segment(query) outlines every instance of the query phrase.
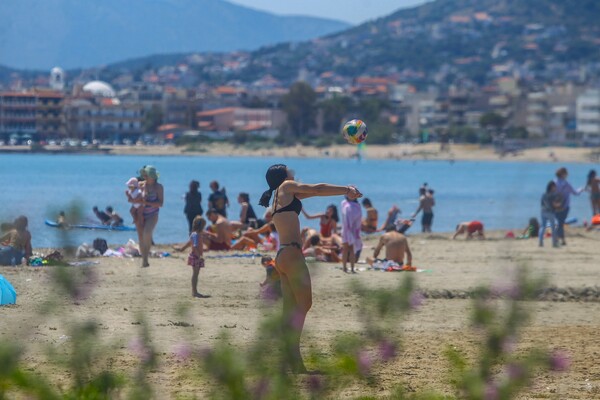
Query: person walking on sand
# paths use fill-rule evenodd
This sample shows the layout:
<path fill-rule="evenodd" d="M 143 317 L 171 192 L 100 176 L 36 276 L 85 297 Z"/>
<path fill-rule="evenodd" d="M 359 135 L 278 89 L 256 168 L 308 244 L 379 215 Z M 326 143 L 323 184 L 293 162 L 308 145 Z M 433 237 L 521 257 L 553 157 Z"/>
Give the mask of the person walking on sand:
<path fill-rule="evenodd" d="M 585 189 L 590 192 L 590 196 L 592 211 L 592 216 L 600 214 L 600 178 L 598 178 L 595 170 L 590 170 L 587 177 L 587 181 Z"/>
<path fill-rule="evenodd" d="M 541 199 L 541 225 L 538 234 L 539 242 L 539 246 L 543 248 L 544 237 L 548 223 L 550 224 L 552 235 L 552 241 L 553 247 L 558 247 L 558 241 L 556 231 L 556 219 L 555 210 L 561 207 L 561 201 L 556 191 L 556 184 L 554 181 L 550 181 L 547 185 L 546 190 Z"/>
<path fill-rule="evenodd" d="M 199 190 L 200 186 L 200 182 L 196 180 L 192 180 L 189 185 L 189 191 L 185 195 L 185 200 L 184 213 L 188 222 L 188 227 L 191 235 L 193 222 L 196 217 L 203 215 L 202 200 L 202 196 Z"/>
<path fill-rule="evenodd" d="M 304 325 L 306 316 L 312 305 L 312 289 L 310 275 L 302 251 L 299 215 L 302 209 L 302 199 L 317 196 L 326 196 L 345 195 L 350 199 L 357 199 L 363 195 L 354 186 L 338 186 L 324 183 L 318 184 L 307 184 L 294 181 L 294 172 L 282 164 L 277 164 L 270 167 L 266 174 L 266 179 L 269 189 L 262 194 L 259 204 L 265 207 L 269 207 L 274 191 L 275 195 L 272 205 L 273 222 L 279 234 L 280 242 L 280 248 L 276 256 L 276 267 L 282 281 L 283 305 L 283 320 L 282 333 L 285 345 L 284 352 L 286 365 L 291 368 L 293 372 L 300 373 L 307 372 L 300 351 L 300 340 Z"/>
<path fill-rule="evenodd" d="M 477 233 L 479 239 L 485 239 L 484 230 L 484 226 L 482 222 L 474 220 L 476 221 L 461 222 L 456 226 L 456 230 L 452 238 L 452 239 L 456 239 L 457 236 L 466 233 L 467 235 L 466 239 L 472 239 L 474 233 Z"/>
<path fill-rule="evenodd" d="M 162 184 L 158 183 L 158 173 L 155 167 L 149 165 L 144 168 L 143 175 L 145 175 L 145 183 L 143 187 L 143 203 L 144 207 L 143 214 L 143 221 L 140 239 L 140 252 L 142 256 L 142 267 L 150 267 L 148 260 L 151 247 L 153 243 L 153 232 L 157 224 L 159 215 L 159 209 L 163 206 L 164 190 Z"/>
<path fill-rule="evenodd" d="M 575 190 L 567 180 L 568 172 L 565 167 L 561 167 L 556 172 L 556 178 L 554 181 L 556 184 L 556 191 L 561 200 L 561 205 L 555 214 L 557 221 L 557 236 L 560 240 L 562 245 L 566 245 L 564 230 L 564 226 L 570 209 L 570 194 L 579 195 L 583 190 Z"/>
<path fill-rule="evenodd" d="M 211 296 L 202 294 L 198 290 L 198 280 L 200 269 L 205 267 L 205 261 L 203 257 L 203 243 L 201 238 L 206 225 L 206 220 L 201 216 L 196 216 L 192 222 L 192 233 L 190 234 L 189 243 L 184 247 L 191 246 L 191 250 L 187 260 L 187 265 L 191 266 L 193 270 L 191 281 L 192 289 L 192 297 L 197 298 L 208 298 Z"/>
<path fill-rule="evenodd" d="M 362 219 L 362 215 L 361 208 L 356 199 L 351 199 L 347 197 L 342 202 L 341 208 L 342 216 L 342 263 L 344 272 L 348 272 L 347 267 L 347 263 L 350 262 L 351 273 L 355 273 L 354 265 L 358 258 L 362 249 L 362 241 L 360 236 Z"/>
<path fill-rule="evenodd" d="M 421 210 L 423 211 L 422 220 L 422 233 L 431 232 L 431 227 L 433 219 L 433 206 L 435 206 L 435 201 L 433 195 L 433 190 L 428 191 L 425 185 L 419 189 L 419 205 L 418 209 L 414 212 L 411 218 L 415 218 Z"/>

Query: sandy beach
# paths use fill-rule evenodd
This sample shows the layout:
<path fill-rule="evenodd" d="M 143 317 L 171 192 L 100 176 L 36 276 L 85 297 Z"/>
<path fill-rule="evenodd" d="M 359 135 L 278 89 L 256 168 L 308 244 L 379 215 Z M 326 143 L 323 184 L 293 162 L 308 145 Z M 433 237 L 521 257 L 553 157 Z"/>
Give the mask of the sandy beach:
<path fill-rule="evenodd" d="M 0 308 L 0 336 L 5 342 L 19 339 L 30 344 L 24 356 L 24 363 L 33 371 L 49 372 L 58 384 L 65 384 L 71 378 L 47 359 L 46 352 L 49 347 L 61 355 L 69 350 L 69 327 L 74 322 L 92 318 L 100 323 L 100 337 L 97 347 L 108 346 L 112 349 L 104 354 L 103 361 L 130 375 L 139 360 L 128 348 L 128 343 L 138 333 L 140 315 L 144 315 L 151 330 L 152 343 L 159 353 L 159 365 L 149 373 L 150 379 L 158 398 L 203 398 L 212 386 L 206 380 L 193 378 L 194 362 L 179 360 L 173 353 L 177 345 L 185 341 L 202 347 L 214 344 L 221 331 L 231 334 L 231 345 L 241 351 L 256 338 L 257 327 L 262 318 L 275 310 L 264 304 L 257 294 L 265 273 L 257 258 L 207 258 L 207 266 L 200 274 L 201 290 L 213 296 L 208 299 L 192 299 L 190 295 L 190 268 L 185 265 L 185 254 L 175 253 L 170 257 L 151 260 L 151 268 L 141 269 L 139 259 L 100 258 L 88 259 L 99 263 L 90 267 L 72 267 L 74 275 L 82 268 L 92 268 L 99 281 L 84 300 L 59 299 L 56 311 L 44 312 L 43 303 L 55 296 L 49 281 L 54 267 L 0 267 L 0 273 L 12 282 L 18 293 L 18 305 Z M 504 232 L 493 232 L 486 241 L 450 240 L 450 234 L 412 235 L 408 238 L 414 254 L 414 265 L 428 271 L 414 274 L 419 288 L 439 298 L 429 299 L 397 329 L 403 340 L 403 350 L 392 364 L 374 371 L 380 383 L 372 387 L 358 381 L 344 389 L 336 398 L 355 398 L 362 395 L 385 396 L 399 382 L 410 391 L 432 390 L 452 395 L 448 380 L 448 362 L 442 353 L 448 346 L 454 346 L 471 354 L 478 337 L 468 323 L 471 300 L 452 298 L 479 285 L 505 282 L 515 268 L 526 265 L 535 273 L 547 277 L 549 286 L 573 290 L 589 289 L 587 298 L 556 294 L 553 301 L 537 301 L 527 304 L 534 312 L 533 321 L 519 341 L 521 349 L 537 346 L 562 349 L 571 356 L 571 369 L 565 373 L 541 373 L 535 381 L 535 386 L 518 398 L 585 399 L 600 398 L 600 342 L 597 337 L 600 324 L 600 299 L 598 295 L 598 241 L 600 233 L 571 229 L 568 238 L 568 246 L 558 249 L 538 247 L 535 240 L 503 240 Z M 394 287 L 408 272 L 381 272 L 364 270 L 353 276 L 343 273 L 335 264 L 311 263 L 310 268 L 313 280 L 314 302 L 307 320 L 303 346 L 315 346 L 324 355 L 331 354 L 331 339 L 340 333 L 362 330 L 356 313 L 361 300 L 348 288 L 352 280 L 359 280 L 370 287 Z M 364 254 L 370 254 L 376 238 L 369 238 Z M 177 314 L 182 307 L 189 311 L 185 314 Z"/>
<path fill-rule="evenodd" d="M 600 152 L 597 148 L 545 147 L 526 149 L 503 155 L 495 151 L 493 147 L 467 144 L 452 144 L 447 151 L 441 151 L 438 143 L 420 144 L 368 145 L 363 153 L 364 157 L 375 159 L 469 161 L 546 162 L 579 162 L 584 163 L 600 161 Z M 258 143 L 245 146 L 238 146 L 227 143 L 212 142 L 205 145 L 183 146 L 166 145 L 160 146 L 130 145 L 110 146 L 103 145 L 98 150 L 90 149 L 65 148 L 58 146 L 46 146 L 47 152 L 60 154 L 64 153 L 122 155 L 159 156 L 175 156 L 179 155 L 196 156 L 258 157 L 307 158 L 350 158 L 356 156 L 356 147 L 349 145 L 338 145 L 322 148 L 303 146 L 279 147 L 267 144 L 262 145 Z M 29 146 L 5 146 L 0 148 L 0 152 L 5 154 L 29 152 Z"/>
<path fill-rule="evenodd" d="M 374 159 L 390 159 L 407 160 L 500 161 L 561 162 L 597 162 L 600 158 L 600 154 L 597 149 L 589 148 L 555 147 L 534 148 L 504 155 L 498 153 L 490 146 L 483 147 L 479 145 L 457 144 L 450 145 L 448 151 L 440 151 L 440 145 L 436 143 L 427 144 L 368 145 L 363 156 Z M 356 154 L 356 146 L 344 145 L 339 145 L 323 148 L 318 148 L 306 146 L 262 148 L 258 147 L 239 146 L 223 143 L 212 143 L 201 147 L 202 151 L 194 151 L 185 147 L 167 146 L 107 146 L 108 154 L 147 155 L 199 155 L 222 156 L 289 157 L 312 158 L 350 158 Z"/>

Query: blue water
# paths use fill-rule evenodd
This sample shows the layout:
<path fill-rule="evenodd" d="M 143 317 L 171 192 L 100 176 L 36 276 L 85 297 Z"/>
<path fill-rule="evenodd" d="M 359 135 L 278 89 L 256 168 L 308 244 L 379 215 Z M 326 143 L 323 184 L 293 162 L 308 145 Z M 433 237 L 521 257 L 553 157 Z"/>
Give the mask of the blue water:
<path fill-rule="evenodd" d="M 297 179 L 311 183 L 325 182 L 342 185 L 355 184 L 380 212 L 380 221 L 392 204 L 397 204 L 408 217 L 418 205 L 418 188 L 426 181 L 435 191 L 436 203 L 433 231 L 450 232 L 458 222 L 476 219 L 483 221 L 488 229 L 523 228 L 530 217 L 539 215 L 539 198 L 558 166 L 566 166 L 570 173 L 569 181 L 577 188 L 584 184 L 587 172 L 596 165 L 588 164 L 514 163 L 492 162 L 401 161 L 389 160 L 363 160 L 360 164 L 355 160 L 319 159 L 278 159 L 270 158 L 127 156 L 83 155 L 0 155 L 0 221 L 7 221 L 22 213 L 28 216 L 34 247 L 59 246 L 63 239 L 59 230 L 44 226 L 44 219 L 55 219 L 59 210 L 66 209 L 75 200 L 81 205 L 88 219 L 93 220 L 92 207 L 112 205 L 129 222 L 129 207 L 124 193 L 126 181 L 144 165 L 149 164 L 156 166 L 165 189 L 165 200 L 155 235 L 156 243 L 171 243 L 187 240 L 187 223 L 183 213 L 183 197 L 191 179 L 200 180 L 205 209 L 209 192 L 208 183 L 216 179 L 227 188 L 231 204 L 229 215 L 237 218 L 240 209 L 236 201 L 239 191 L 248 192 L 257 214 L 264 212 L 256 203 L 266 187 L 264 176 L 266 169 L 273 163 L 284 162 L 295 170 Z M 97 237 L 105 237 L 109 243 L 124 243 L 129 238 L 137 238 L 134 232 L 125 233 L 78 230 L 70 233 L 73 243 L 90 242 Z M 590 217 L 589 194 L 573 198 L 570 216 L 583 220 Z M 329 203 L 339 204 L 341 197 L 306 199 L 303 204 L 309 213 L 322 212 Z M 304 220 L 303 224 L 315 226 L 318 222 Z M 411 232 L 416 232 L 421 228 L 418 224 Z"/>

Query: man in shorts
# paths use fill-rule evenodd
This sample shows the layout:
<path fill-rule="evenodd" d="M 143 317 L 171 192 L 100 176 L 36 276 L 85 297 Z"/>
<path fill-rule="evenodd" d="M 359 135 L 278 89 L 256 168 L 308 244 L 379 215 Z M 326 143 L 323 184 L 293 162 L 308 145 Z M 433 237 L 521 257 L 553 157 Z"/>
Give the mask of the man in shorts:
<path fill-rule="evenodd" d="M 381 236 L 379 242 L 374 251 L 373 258 L 367 258 L 367 263 L 371 265 L 374 269 L 381 269 L 389 271 L 416 271 L 416 267 L 412 267 L 412 254 L 406 236 L 396 230 L 394 225 L 387 226 L 386 233 Z M 378 258 L 381 251 L 385 246 L 385 259 Z M 406 255 L 406 264 L 403 263 Z"/>
<path fill-rule="evenodd" d="M 473 239 L 473 234 L 477 233 L 479 239 L 485 239 L 484 230 L 484 226 L 482 222 L 474 220 L 474 221 L 462 222 L 456 226 L 456 231 L 452 239 L 456 239 L 457 236 L 466 233 L 468 239 Z"/>

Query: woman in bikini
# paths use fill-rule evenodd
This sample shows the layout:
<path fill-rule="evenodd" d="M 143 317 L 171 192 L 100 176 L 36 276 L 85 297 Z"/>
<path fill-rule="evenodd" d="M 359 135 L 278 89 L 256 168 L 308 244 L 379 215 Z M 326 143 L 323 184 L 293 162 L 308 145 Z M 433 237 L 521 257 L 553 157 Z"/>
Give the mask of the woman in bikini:
<path fill-rule="evenodd" d="M 158 174 L 156 168 L 147 165 L 144 169 L 144 173 L 146 177 L 143 192 L 143 224 L 140 239 L 140 252 L 142 256 L 142 267 L 149 267 L 149 263 L 148 259 L 153 240 L 153 232 L 157 224 L 159 215 L 159 209 L 163 206 L 164 190 L 162 184 L 158 183 Z"/>
<path fill-rule="evenodd" d="M 265 175 L 269 188 L 261 197 L 259 204 L 265 207 L 269 207 L 271 198 L 275 191 L 275 196 L 272 206 L 272 220 L 279 234 L 280 242 L 280 247 L 276 257 L 276 267 L 281 277 L 283 297 L 283 333 L 286 361 L 294 372 L 306 372 L 300 351 L 300 339 L 307 313 L 312 305 L 312 292 L 310 275 L 302 253 L 301 237 L 299 215 L 302 209 L 301 199 L 317 196 L 327 196 L 344 195 L 355 200 L 363 195 L 354 186 L 339 186 L 327 184 L 307 184 L 294 181 L 294 173 L 281 163 L 270 167 Z"/>
<path fill-rule="evenodd" d="M 337 224 L 339 221 L 338 211 L 336 206 L 332 204 L 328 206 L 324 214 L 309 215 L 303 208 L 302 211 L 303 215 L 308 219 L 315 219 L 320 218 L 320 234 L 321 238 L 326 239 L 330 238 L 337 233 Z"/>

